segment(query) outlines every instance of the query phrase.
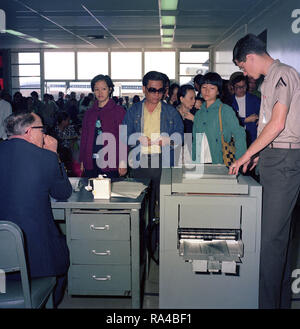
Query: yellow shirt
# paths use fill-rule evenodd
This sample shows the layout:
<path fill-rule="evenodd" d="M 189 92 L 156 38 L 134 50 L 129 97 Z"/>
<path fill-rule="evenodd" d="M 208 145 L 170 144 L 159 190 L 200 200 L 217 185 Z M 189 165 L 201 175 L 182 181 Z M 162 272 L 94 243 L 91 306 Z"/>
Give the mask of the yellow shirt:
<path fill-rule="evenodd" d="M 160 135 L 160 124 L 161 106 L 161 102 L 159 102 L 153 112 L 149 112 L 146 105 L 144 105 L 144 136 L 150 138 L 152 142 L 158 139 Z M 144 154 L 149 154 L 158 153 L 162 152 L 159 145 L 152 145 L 148 147 L 142 146 L 140 151 Z"/>

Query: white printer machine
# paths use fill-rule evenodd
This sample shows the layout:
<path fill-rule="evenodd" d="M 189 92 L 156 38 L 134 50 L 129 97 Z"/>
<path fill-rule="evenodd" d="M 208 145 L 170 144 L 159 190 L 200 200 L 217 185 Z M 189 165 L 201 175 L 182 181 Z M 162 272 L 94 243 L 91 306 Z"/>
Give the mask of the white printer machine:
<path fill-rule="evenodd" d="M 260 240 L 261 198 L 261 186 L 249 176 L 238 176 L 228 175 L 228 169 L 223 165 L 202 164 L 182 168 L 163 169 L 161 181 L 160 200 L 160 308 L 258 308 L 258 283 Z"/>

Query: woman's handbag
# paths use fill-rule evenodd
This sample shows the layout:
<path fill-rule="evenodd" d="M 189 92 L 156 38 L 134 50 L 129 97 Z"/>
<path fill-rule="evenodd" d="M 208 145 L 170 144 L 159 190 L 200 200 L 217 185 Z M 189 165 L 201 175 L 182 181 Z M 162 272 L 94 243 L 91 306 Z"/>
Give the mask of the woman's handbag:
<path fill-rule="evenodd" d="M 235 150 L 236 152 L 234 141 L 232 137 L 229 143 L 225 142 L 224 139 L 223 133 L 222 124 L 221 112 L 222 104 L 220 104 L 219 111 L 219 118 L 221 135 L 222 149 L 223 156 L 223 160 L 224 164 L 228 167 L 230 167 L 231 164 L 235 162 Z"/>

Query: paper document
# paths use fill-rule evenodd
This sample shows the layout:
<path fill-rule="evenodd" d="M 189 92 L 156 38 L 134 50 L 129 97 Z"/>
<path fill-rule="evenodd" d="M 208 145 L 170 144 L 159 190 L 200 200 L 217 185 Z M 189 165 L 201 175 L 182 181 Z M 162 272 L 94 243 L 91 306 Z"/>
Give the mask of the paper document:
<path fill-rule="evenodd" d="M 147 187 L 148 186 L 140 182 L 121 181 L 119 182 L 113 182 L 112 184 L 112 188 L 111 197 L 118 197 L 137 198 Z"/>
<path fill-rule="evenodd" d="M 197 133 L 196 136 L 196 163 L 212 163 L 212 161 L 209 144 L 208 143 L 207 137 L 205 133 Z"/>

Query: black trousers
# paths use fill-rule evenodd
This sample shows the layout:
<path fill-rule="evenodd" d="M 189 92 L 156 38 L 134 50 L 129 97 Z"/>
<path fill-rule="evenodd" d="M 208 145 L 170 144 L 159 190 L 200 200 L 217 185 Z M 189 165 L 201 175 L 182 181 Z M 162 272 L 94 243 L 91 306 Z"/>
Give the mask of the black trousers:
<path fill-rule="evenodd" d="M 160 188 L 160 180 L 161 176 L 162 164 L 161 154 L 153 154 L 152 156 L 148 155 L 141 155 L 140 165 L 141 166 L 135 169 L 131 169 L 131 177 L 136 178 L 146 178 L 150 179 L 150 184 L 149 191 L 150 195 L 149 202 L 149 221 L 156 217 L 155 210 L 156 204 L 159 208 Z"/>
<path fill-rule="evenodd" d="M 263 187 L 263 201 L 261 241 L 260 278 L 260 293 L 259 302 L 260 308 L 290 308 L 291 302 L 291 279 L 292 265 L 291 261 L 292 213 L 296 203 L 299 192 L 300 184 L 300 149 L 273 149 L 267 148 L 261 152 L 259 163 L 260 181 Z"/>

